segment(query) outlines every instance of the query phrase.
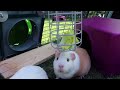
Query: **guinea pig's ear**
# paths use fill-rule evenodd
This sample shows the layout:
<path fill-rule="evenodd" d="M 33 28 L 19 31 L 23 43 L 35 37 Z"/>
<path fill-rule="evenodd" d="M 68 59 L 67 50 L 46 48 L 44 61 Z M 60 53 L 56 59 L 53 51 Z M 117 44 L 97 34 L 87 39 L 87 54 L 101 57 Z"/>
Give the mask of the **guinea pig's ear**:
<path fill-rule="evenodd" d="M 55 52 L 55 56 L 58 57 L 59 57 L 60 53 L 60 51 L 56 49 Z"/>
<path fill-rule="evenodd" d="M 76 57 L 74 53 L 70 53 L 71 59 L 74 60 L 75 60 Z"/>

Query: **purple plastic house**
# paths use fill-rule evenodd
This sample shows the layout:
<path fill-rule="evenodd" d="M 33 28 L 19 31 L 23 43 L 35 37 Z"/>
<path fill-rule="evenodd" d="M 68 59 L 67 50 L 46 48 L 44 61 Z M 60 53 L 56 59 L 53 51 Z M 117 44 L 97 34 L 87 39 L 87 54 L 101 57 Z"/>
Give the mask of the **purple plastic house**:
<path fill-rule="evenodd" d="M 92 60 L 97 69 L 105 75 L 115 75 L 120 74 L 120 20 L 118 19 L 106 18 L 96 17 L 92 17 L 94 18 L 90 18 L 83 20 L 83 31 L 87 33 L 89 37 L 91 43 L 92 57 L 93 59 Z"/>

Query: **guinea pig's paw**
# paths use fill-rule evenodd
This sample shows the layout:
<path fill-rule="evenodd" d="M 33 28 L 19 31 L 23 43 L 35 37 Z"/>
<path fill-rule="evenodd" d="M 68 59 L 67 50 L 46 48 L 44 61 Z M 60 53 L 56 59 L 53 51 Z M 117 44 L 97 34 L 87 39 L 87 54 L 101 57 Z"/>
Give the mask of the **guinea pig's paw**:
<path fill-rule="evenodd" d="M 81 76 L 80 79 L 84 79 L 84 76 Z"/>
<path fill-rule="evenodd" d="M 61 79 L 57 77 L 56 77 L 55 79 Z"/>
<path fill-rule="evenodd" d="M 75 78 L 77 79 L 84 79 L 84 76 L 79 76 L 77 77 Z"/>

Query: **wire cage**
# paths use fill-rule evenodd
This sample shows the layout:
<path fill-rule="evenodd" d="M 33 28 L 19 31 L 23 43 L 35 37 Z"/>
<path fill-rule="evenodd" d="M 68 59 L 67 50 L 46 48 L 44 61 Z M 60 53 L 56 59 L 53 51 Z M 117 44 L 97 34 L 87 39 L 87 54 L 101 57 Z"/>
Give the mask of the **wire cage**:
<path fill-rule="evenodd" d="M 80 46 L 82 43 L 82 11 L 48 11 L 48 19 L 49 23 L 50 37 L 50 41 L 53 48 L 58 49 L 61 51 L 70 51 L 68 50 L 72 51 L 70 50 L 74 51 L 76 48 L 78 44 Z M 79 34 L 80 34 L 81 37 L 77 38 L 76 35 Z M 77 28 L 77 24 L 79 24 L 79 28 Z"/>

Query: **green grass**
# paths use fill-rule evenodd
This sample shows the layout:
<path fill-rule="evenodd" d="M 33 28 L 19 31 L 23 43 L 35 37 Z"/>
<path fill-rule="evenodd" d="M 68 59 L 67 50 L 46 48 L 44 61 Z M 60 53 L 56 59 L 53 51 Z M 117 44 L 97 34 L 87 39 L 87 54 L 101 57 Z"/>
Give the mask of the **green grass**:
<path fill-rule="evenodd" d="M 44 25 L 42 37 L 41 44 L 45 44 L 50 42 L 50 33 L 49 24 L 49 20 L 45 20 Z M 63 32 L 68 32 L 68 31 L 73 29 L 73 27 L 71 26 L 73 26 L 71 21 L 65 21 L 67 22 L 63 21 L 58 24 L 60 24 L 59 29 L 60 29 L 58 33 L 61 35 L 65 33 Z M 56 22 L 53 22 L 51 26 L 51 30 L 53 33 L 51 34 L 57 34 L 57 30 L 56 32 L 57 29 Z M 56 35 L 51 35 L 51 38 L 54 42 L 56 39 Z M 52 22 L 51 19 L 50 22 Z M 72 25 L 67 25 L 70 24 Z M 63 29 L 63 30 L 62 31 L 62 29 Z"/>

